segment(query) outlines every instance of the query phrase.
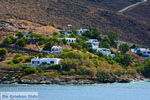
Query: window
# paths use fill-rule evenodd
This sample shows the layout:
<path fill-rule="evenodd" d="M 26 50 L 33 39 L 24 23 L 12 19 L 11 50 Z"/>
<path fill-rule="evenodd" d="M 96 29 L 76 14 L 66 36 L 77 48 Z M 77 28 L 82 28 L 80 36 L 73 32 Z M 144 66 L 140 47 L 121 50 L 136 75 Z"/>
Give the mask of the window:
<path fill-rule="evenodd" d="M 56 47 L 55 51 L 59 51 L 58 47 L 57 49 Z"/>
<path fill-rule="evenodd" d="M 53 51 L 55 51 L 53 47 L 52 50 Z"/>
<path fill-rule="evenodd" d="M 41 62 L 37 61 L 37 65 L 38 64 Z"/>
<path fill-rule="evenodd" d="M 54 61 L 50 61 L 50 64 L 54 64 Z"/>
<path fill-rule="evenodd" d="M 47 65 L 47 62 L 42 62 L 42 65 Z"/>

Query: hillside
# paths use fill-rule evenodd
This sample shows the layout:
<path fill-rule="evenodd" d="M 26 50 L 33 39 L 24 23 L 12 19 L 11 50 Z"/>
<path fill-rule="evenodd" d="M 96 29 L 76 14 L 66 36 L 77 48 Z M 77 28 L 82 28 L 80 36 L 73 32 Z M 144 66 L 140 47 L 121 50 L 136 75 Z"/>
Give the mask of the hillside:
<path fill-rule="evenodd" d="M 0 35 L 1 37 L 0 38 L 7 35 L 11 34 L 16 33 L 19 31 L 19 32 L 23 32 L 28 33 L 26 32 L 32 31 L 38 33 L 40 33 L 47 36 L 51 36 L 53 33 L 54 32 L 58 32 L 58 29 L 54 28 L 55 27 L 49 26 L 47 24 L 47 26 L 31 22 L 31 21 L 24 20 L 14 19 L 1 19 L 0 22 L 0 28 L 1 26 L 0 30 L 1 34 Z"/>
<path fill-rule="evenodd" d="M 11 18 L 19 20 L 26 20 L 46 26 L 47 25 L 52 25 L 57 28 L 67 28 L 67 24 L 71 24 L 76 28 L 83 28 L 96 27 L 104 33 L 104 34 L 109 31 L 115 31 L 119 32 L 122 39 L 126 41 L 134 42 L 135 43 L 144 45 L 149 47 L 150 46 L 149 41 L 150 43 L 149 27 L 149 23 L 144 23 L 143 21 L 139 20 L 139 17 L 133 17 L 134 13 L 135 15 L 136 10 L 128 13 L 124 15 L 119 15 L 115 12 L 129 5 L 133 4 L 140 0 L 125 0 L 127 1 L 121 0 L 23 0 L 0 0 L 0 10 L 1 8 L 0 17 L 2 21 L 4 21 Z M 147 9 L 149 9 L 145 7 L 141 6 L 137 9 L 143 9 L 143 13 L 139 13 L 139 15 L 144 16 L 144 21 L 145 19 L 144 13 L 147 17 L 149 14 L 148 10 L 147 10 L 147 14 L 145 9 Z M 6 33 L 9 30 L 4 30 L 2 29 L 1 31 Z M 150 3 L 146 3 L 147 7 Z M 0 22 L 1 26 L 2 22 Z"/>
<path fill-rule="evenodd" d="M 150 6 L 150 1 L 147 2 L 142 4 L 141 5 L 134 8 L 125 13 L 127 15 L 129 15 L 133 17 L 142 21 L 144 22 L 142 23 L 148 23 L 146 24 L 150 23 L 150 16 L 149 11 L 150 7 L 149 4 Z"/>

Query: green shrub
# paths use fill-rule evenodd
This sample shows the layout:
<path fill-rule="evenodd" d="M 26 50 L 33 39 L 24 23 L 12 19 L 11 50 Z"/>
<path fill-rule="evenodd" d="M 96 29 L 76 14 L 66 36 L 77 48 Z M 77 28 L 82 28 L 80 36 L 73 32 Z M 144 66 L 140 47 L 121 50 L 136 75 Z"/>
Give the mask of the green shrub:
<path fill-rule="evenodd" d="M 40 58 L 44 57 L 43 53 L 38 53 L 36 56 Z"/>
<path fill-rule="evenodd" d="M 67 40 L 65 39 L 60 40 L 62 41 L 62 43 L 66 45 L 67 44 Z"/>
<path fill-rule="evenodd" d="M 130 55 L 126 54 L 117 54 L 114 60 L 124 66 L 129 66 L 132 62 L 132 57 Z"/>
<path fill-rule="evenodd" d="M 51 49 L 53 45 L 51 42 L 49 42 L 45 44 L 43 50 L 46 50 L 51 51 Z"/>
<path fill-rule="evenodd" d="M 5 37 L 4 42 L 3 40 L 2 46 L 7 46 L 7 45 L 15 43 L 15 39 L 12 35 L 8 35 L 10 36 Z"/>
<path fill-rule="evenodd" d="M 54 36 L 58 36 L 58 32 L 54 32 L 53 35 Z"/>
<path fill-rule="evenodd" d="M 23 47 L 27 44 L 27 40 L 25 39 L 19 39 L 16 41 L 16 45 L 21 46 L 19 47 Z"/>
<path fill-rule="evenodd" d="M 0 56 L 3 56 L 7 54 L 7 49 L 5 48 L 0 48 Z"/>
<path fill-rule="evenodd" d="M 37 69 L 32 67 L 28 67 L 23 70 L 25 73 L 26 74 L 33 74 L 37 72 Z"/>
<path fill-rule="evenodd" d="M 114 64 L 115 63 L 114 59 L 110 56 L 104 56 L 108 63 L 110 64 Z"/>
<path fill-rule="evenodd" d="M 143 75 L 146 77 L 150 78 L 150 59 L 147 60 L 143 63 L 142 64 L 143 69 L 141 70 Z"/>
<path fill-rule="evenodd" d="M 104 57 L 103 53 L 101 52 L 97 52 L 96 54 L 100 57 Z"/>
<path fill-rule="evenodd" d="M 35 58 L 32 56 L 28 56 L 30 57 L 25 58 L 25 62 L 31 62 L 31 59 Z"/>
<path fill-rule="evenodd" d="M 104 73 L 98 72 L 96 75 L 99 81 L 103 82 L 104 81 L 110 78 L 110 75 L 108 73 Z"/>
<path fill-rule="evenodd" d="M 44 36 L 40 34 L 33 33 L 29 35 L 31 36 L 30 37 L 42 40 L 46 40 L 50 38 L 45 36 Z"/>
<path fill-rule="evenodd" d="M 110 43 L 111 45 L 110 39 L 108 37 L 104 37 L 101 41 L 101 45 L 99 45 L 103 48 L 110 48 Z"/>
<path fill-rule="evenodd" d="M 18 38 L 22 38 L 23 37 L 23 33 L 22 32 L 18 32 L 17 34 L 16 32 L 16 36 L 18 36 Z"/>
<path fill-rule="evenodd" d="M 63 67 L 59 64 L 54 64 L 56 65 L 51 65 L 47 67 L 48 69 L 57 70 L 63 70 Z"/>
<path fill-rule="evenodd" d="M 80 50 L 81 48 L 82 50 L 82 45 L 78 43 L 71 43 L 70 45 L 74 48 L 76 48 Z"/>
<path fill-rule="evenodd" d="M 17 54 L 13 57 L 12 61 L 15 65 L 16 64 L 20 63 L 24 61 L 24 57 L 18 54 Z"/>
<path fill-rule="evenodd" d="M 84 32 L 82 35 L 85 37 L 92 39 L 96 39 L 100 40 L 101 39 L 100 34 L 100 33 L 96 28 L 92 28 L 90 29 L 89 30 L 89 31 Z"/>
<path fill-rule="evenodd" d="M 114 32 L 108 32 L 108 37 L 110 40 L 110 45 L 116 47 L 117 45 L 116 41 L 117 42 L 119 38 L 119 37 L 118 33 Z"/>
<path fill-rule="evenodd" d="M 8 50 L 4 48 L 0 48 L 0 61 L 4 60 L 6 57 L 7 51 Z"/>
<path fill-rule="evenodd" d="M 79 52 L 71 51 L 67 51 L 69 52 L 63 52 L 61 55 L 62 58 L 70 58 L 79 59 L 83 57 L 83 55 Z"/>
<path fill-rule="evenodd" d="M 129 51 L 130 48 L 128 44 L 122 44 L 119 46 L 119 51 L 120 49 L 121 53 L 127 53 L 125 52 Z"/>
<path fill-rule="evenodd" d="M 82 66 L 89 67 L 94 67 L 99 66 L 98 63 L 99 65 L 97 58 L 98 60 L 97 56 L 95 57 L 92 55 L 88 53 L 86 53 L 75 51 L 68 51 L 70 52 L 65 52 L 61 54 L 62 59 L 63 58 L 62 62 L 63 68 L 65 71 L 71 71 L 69 70 L 73 69 L 77 72 L 81 69 L 78 67 Z"/>
<path fill-rule="evenodd" d="M 10 60 L 5 62 L 8 64 L 13 65 L 14 64 L 12 60 Z"/>

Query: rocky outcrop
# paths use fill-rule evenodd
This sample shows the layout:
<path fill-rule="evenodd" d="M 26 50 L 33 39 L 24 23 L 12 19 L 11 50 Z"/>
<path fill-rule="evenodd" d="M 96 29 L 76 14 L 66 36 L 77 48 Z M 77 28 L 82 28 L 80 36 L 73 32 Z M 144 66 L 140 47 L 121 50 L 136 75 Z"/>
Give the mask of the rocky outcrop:
<path fill-rule="evenodd" d="M 137 81 L 144 80 L 144 78 L 140 77 L 139 77 L 132 79 L 127 79 L 129 78 L 125 79 L 121 79 L 117 78 L 116 79 L 114 78 L 102 80 L 96 78 L 92 79 L 94 78 L 89 79 L 91 78 L 87 79 L 81 79 L 65 78 L 61 79 L 63 78 L 50 78 L 46 79 L 42 78 L 33 78 L 23 79 L 19 79 L 14 77 L 10 78 L 4 77 L 0 79 L 0 83 L 5 84 L 11 84 L 15 83 L 22 84 L 93 84 L 108 83 L 128 83 L 132 81 Z"/>

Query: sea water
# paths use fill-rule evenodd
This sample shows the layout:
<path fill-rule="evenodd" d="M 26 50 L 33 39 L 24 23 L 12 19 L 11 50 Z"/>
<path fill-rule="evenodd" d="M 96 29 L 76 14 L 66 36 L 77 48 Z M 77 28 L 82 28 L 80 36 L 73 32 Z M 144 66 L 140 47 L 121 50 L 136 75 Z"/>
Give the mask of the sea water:
<path fill-rule="evenodd" d="M 150 100 L 150 82 L 146 81 L 142 82 L 138 82 L 124 83 L 103 84 L 84 85 L 31 85 L 21 84 L 23 85 L 15 84 L 1 84 L 0 87 L 0 92 L 37 92 L 39 100 Z"/>

